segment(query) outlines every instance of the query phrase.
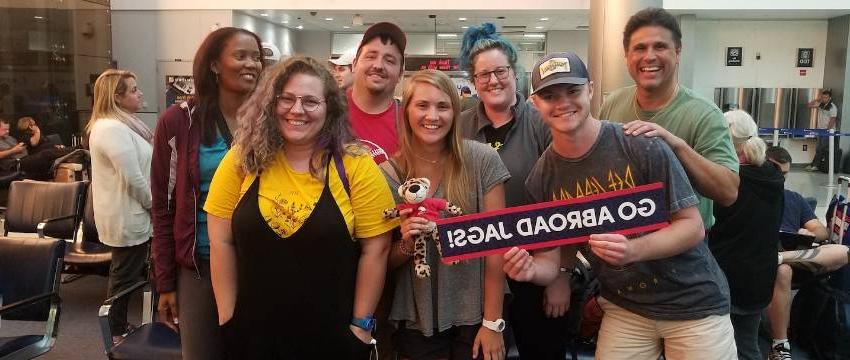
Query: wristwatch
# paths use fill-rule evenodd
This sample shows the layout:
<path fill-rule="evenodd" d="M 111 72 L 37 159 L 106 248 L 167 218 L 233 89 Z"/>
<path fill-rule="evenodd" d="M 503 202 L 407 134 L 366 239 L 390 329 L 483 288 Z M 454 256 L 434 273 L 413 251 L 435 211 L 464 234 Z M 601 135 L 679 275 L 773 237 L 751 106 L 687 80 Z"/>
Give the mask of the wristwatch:
<path fill-rule="evenodd" d="M 375 319 L 373 315 L 368 315 L 363 318 L 359 318 L 355 317 L 351 319 L 351 324 L 362 329 L 369 331 L 373 331 L 375 327 Z"/>
<path fill-rule="evenodd" d="M 489 321 L 483 318 L 482 325 L 483 326 L 493 331 L 500 333 L 504 331 L 506 326 L 506 323 L 504 319 L 499 318 L 494 321 Z"/>

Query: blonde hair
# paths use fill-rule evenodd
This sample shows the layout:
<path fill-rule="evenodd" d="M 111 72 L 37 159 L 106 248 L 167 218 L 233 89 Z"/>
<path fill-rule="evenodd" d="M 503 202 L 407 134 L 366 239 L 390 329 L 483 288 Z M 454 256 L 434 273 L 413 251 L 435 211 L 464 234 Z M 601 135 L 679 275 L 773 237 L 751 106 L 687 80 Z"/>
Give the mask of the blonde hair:
<path fill-rule="evenodd" d="M 469 194 L 473 191 L 467 165 L 464 161 L 464 152 L 463 141 L 459 131 L 460 112 L 460 99 L 453 82 L 442 72 L 428 69 L 417 72 L 410 78 L 404 90 L 402 104 L 402 124 L 399 135 L 400 149 L 397 159 L 400 167 L 404 172 L 404 178 L 417 177 L 413 169 L 412 159 L 416 156 L 416 150 L 412 148 L 413 131 L 410 125 L 408 109 L 411 104 L 412 95 L 417 86 L 433 86 L 445 93 L 451 100 L 453 115 L 452 123 L 448 133 L 445 138 L 446 148 L 449 152 L 448 162 L 444 168 L 444 177 L 442 182 L 445 186 L 447 199 L 465 211 L 470 212 L 476 204 L 471 204 Z"/>
<path fill-rule="evenodd" d="M 108 118 L 115 119 L 127 124 L 131 123 L 134 116 L 123 109 L 118 105 L 115 99 L 115 95 L 124 95 L 128 90 L 126 80 L 130 78 L 136 79 L 136 75 L 130 71 L 113 69 L 108 69 L 101 74 L 97 79 L 95 83 L 93 92 L 94 100 L 91 117 L 86 127 L 86 133 L 90 132 L 94 123 L 101 119 Z"/>
<path fill-rule="evenodd" d="M 36 125 L 36 121 L 31 117 L 27 116 L 23 117 L 22 117 L 17 120 L 17 129 L 22 132 L 28 130 L 32 125 Z"/>
<path fill-rule="evenodd" d="M 285 141 L 282 136 L 276 112 L 276 96 L 282 93 L 283 89 L 292 77 L 297 74 L 306 74 L 319 78 L 323 84 L 323 94 L 325 98 L 326 114 L 325 122 L 316 139 L 313 150 L 314 159 L 310 163 L 310 171 L 315 178 L 322 179 L 321 170 L 333 155 L 342 159 L 343 154 L 359 154 L 363 151 L 362 147 L 348 145 L 354 141 L 347 119 L 347 105 L 335 80 L 325 65 L 310 57 L 294 56 L 267 69 L 251 97 L 241 106 L 238 112 L 240 127 L 233 142 L 238 146 L 242 170 L 248 173 L 257 174 L 269 165 L 284 145 Z"/>
<path fill-rule="evenodd" d="M 758 135 L 758 128 L 752 117 L 746 112 L 742 110 L 735 110 L 724 113 L 724 115 L 729 125 L 730 134 L 737 151 L 739 147 L 750 164 L 760 166 L 764 163 L 765 159 L 766 144 Z"/>

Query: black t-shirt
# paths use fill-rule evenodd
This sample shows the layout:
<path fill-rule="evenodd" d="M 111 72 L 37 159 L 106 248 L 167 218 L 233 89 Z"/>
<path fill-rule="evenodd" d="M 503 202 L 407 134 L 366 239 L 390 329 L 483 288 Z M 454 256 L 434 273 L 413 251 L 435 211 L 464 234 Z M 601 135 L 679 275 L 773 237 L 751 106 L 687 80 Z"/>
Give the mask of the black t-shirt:
<path fill-rule="evenodd" d="M 485 141 L 493 148 L 498 151 L 504 145 L 507 134 L 514 125 L 515 121 L 516 120 L 512 119 L 498 128 L 495 128 L 491 125 L 485 126 L 483 130 L 485 137 Z"/>

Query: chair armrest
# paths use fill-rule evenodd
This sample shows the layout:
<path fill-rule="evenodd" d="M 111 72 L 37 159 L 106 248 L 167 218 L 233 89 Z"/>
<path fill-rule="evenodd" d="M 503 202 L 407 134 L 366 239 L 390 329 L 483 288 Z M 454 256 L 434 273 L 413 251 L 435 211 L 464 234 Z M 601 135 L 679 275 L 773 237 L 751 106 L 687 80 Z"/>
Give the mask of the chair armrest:
<path fill-rule="evenodd" d="M 20 308 L 24 306 L 30 305 L 50 299 L 51 301 L 60 299 L 58 292 L 50 292 L 38 295 L 6 305 L 0 307 L 0 315 L 4 314 L 16 309 Z"/>
<path fill-rule="evenodd" d="M 39 238 L 44 238 L 45 236 L 44 231 L 47 225 L 51 222 L 53 222 L 68 219 L 75 218 L 79 215 L 73 214 L 68 215 L 50 218 L 44 219 L 37 225 L 37 233 Z"/>
<path fill-rule="evenodd" d="M 119 299 L 126 297 L 139 290 L 148 284 L 148 281 L 140 281 L 120 292 L 105 300 L 99 310 L 98 314 L 104 348 L 107 354 L 114 345 L 112 341 L 112 333 L 109 321 L 109 318 L 112 304 Z"/>

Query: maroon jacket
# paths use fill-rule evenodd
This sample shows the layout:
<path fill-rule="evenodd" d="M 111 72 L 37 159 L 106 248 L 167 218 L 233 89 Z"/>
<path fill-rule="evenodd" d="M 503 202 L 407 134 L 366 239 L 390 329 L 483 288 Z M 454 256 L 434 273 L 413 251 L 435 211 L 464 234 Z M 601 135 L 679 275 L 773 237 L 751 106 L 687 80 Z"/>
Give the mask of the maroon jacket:
<path fill-rule="evenodd" d="M 191 115 L 193 110 L 186 101 L 169 107 L 160 118 L 155 131 L 151 169 L 152 216 L 153 228 L 152 252 L 155 269 L 155 285 L 158 292 L 168 292 L 176 290 L 177 265 L 197 271 L 195 260 L 195 235 L 199 189 L 199 152 L 201 132 L 198 126 L 192 126 Z"/>

